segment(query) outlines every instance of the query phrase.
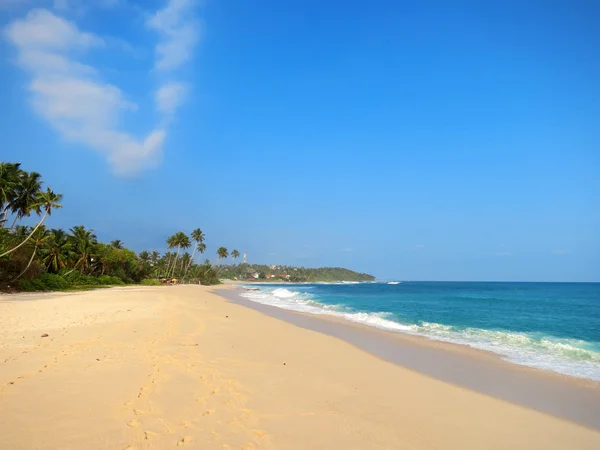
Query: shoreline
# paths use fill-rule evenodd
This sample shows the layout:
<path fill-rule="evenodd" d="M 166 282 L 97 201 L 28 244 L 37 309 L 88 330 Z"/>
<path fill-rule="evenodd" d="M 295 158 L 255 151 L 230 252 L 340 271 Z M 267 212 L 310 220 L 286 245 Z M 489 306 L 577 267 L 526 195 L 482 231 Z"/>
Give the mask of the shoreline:
<path fill-rule="evenodd" d="M 422 336 L 384 330 L 330 316 L 298 312 L 256 302 L 241 296 L 242 288 L 236 284 L 216 288 L 214 292 L 232 302 L 297 326 L 340 339 L 381 359 L 428 376 L 502 400 L 571 421 L 600 431 L 600 382 L 519 364 L 508 361 L 491 351 L 474 348 L 467 345 L 435 340 Z"/>

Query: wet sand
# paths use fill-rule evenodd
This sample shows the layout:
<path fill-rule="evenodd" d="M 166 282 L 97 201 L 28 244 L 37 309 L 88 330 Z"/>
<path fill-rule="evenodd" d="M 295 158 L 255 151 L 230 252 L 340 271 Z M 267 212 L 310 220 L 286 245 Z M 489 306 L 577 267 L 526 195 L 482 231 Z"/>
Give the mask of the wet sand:
<path fill-rule="evenodd" d="M 219 294 L 233 302 L 256 310 L 301 327 L 341 339 L 382 359 L 453 384 L 578 423 L 582 425 L 600 430 L 600 383 L 582 378 L 571 377 L 556 373 L 514 364 L 503 360 L 496 354 L 461 345 L 430 340 L 423 337 L 381 330 L 330 316 L 322 316 L 300 313 L 254 302 L 239 296 L 245 289 L 233 288 L 228 290 L 220 290 Z"/>

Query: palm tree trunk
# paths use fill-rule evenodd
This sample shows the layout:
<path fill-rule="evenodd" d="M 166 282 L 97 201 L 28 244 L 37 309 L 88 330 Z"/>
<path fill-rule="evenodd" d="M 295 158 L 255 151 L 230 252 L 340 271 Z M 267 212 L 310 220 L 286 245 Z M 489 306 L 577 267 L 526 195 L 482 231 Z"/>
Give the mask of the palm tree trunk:
<path fill-rule="evenodd" d="M 14 219 L 9 230 L 12 231 L 14 228 L 19 217 L 18 214 L 16 214 Z"/>
<path fill-rule="evenodd" d="M 20 243 L 20 244 L 13 248 L 7 251 L 2 254 L 0 254 L 0 258 L 11 253 L 19 248 L 27 242 L 44 221 L 48 214 L 49 209 L 46 209 L 44 215 L 40 221 L 27 237 L 27 238 Z"/>
<path fill-rule="evenodd" d="M 172 254 L 169 254 L 169 257 L 167 263 L 165 276 L 167 277 L 170 275 L 168 274 L 171 263 L 172 258 Z M 169 253 L 171 253 L 170 251 Z"/>
<path fill-rule="evenodd" d="M 193 263 L 193 260 L 197 246 L 194 246 L 193 252 L 191 257 L 190 260 L 189 264 L 188 264 L 184 273 L 184 278 L 189 270 L 189 269 Z"/>
<path fill-rule="evenodd" d="M 11 281 L 15 281 L 21 277 L 29 268 L 36 254 L 37 250 L 37 245 L 36 247 L 35 245 L 34 250 L 26 268 L 15 278 Z"/>
<path fill-rule="evenodd" d="M 178 244 L 177 253 L 175 257 L 171 271 L 171 275 L 169 276 L 173 277 L 175 269 L 175 268 L 178 258 L 180 250 L 180 246 Z"/>

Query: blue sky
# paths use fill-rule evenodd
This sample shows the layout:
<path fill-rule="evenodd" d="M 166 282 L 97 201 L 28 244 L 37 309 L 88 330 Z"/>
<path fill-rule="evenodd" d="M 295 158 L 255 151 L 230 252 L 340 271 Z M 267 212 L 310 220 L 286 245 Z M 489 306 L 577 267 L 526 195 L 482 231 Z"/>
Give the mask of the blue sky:
<path fill-rule="evenodd" d="M 120 239 L 133 249 L 163 249 L 166 236 L 199 227 L 207 234 L 210 258 L 219 245 L 248 251 L 249 262 L 348 267 L 393 280 L 509 280 L 600 281 L 600 28 L 600 3 L 593 1 L 419 1 L 407 2 L 191 0 L 134 1 L 130 0 L 3 0 L 0 4 L 0 71 L 2 130 L 1 160 L 22 161 L 24 169 L 40 171 L 55 191 L 64 193 L 64 207 L 48 220 L 50 226 L 67 228 L 81 223 L 94 229 L 102 240 Z"/>

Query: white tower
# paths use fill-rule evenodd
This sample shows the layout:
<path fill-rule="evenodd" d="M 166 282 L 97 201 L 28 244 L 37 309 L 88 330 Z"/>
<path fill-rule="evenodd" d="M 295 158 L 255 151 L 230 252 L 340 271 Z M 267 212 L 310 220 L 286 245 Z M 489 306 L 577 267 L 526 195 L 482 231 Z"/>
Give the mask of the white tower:
<path fill-rule="evenodd" d="M 247 257 L 246 250 L 244 250 L 243 259 L 243 263 L 246 264 L 247 262 Z"/>

